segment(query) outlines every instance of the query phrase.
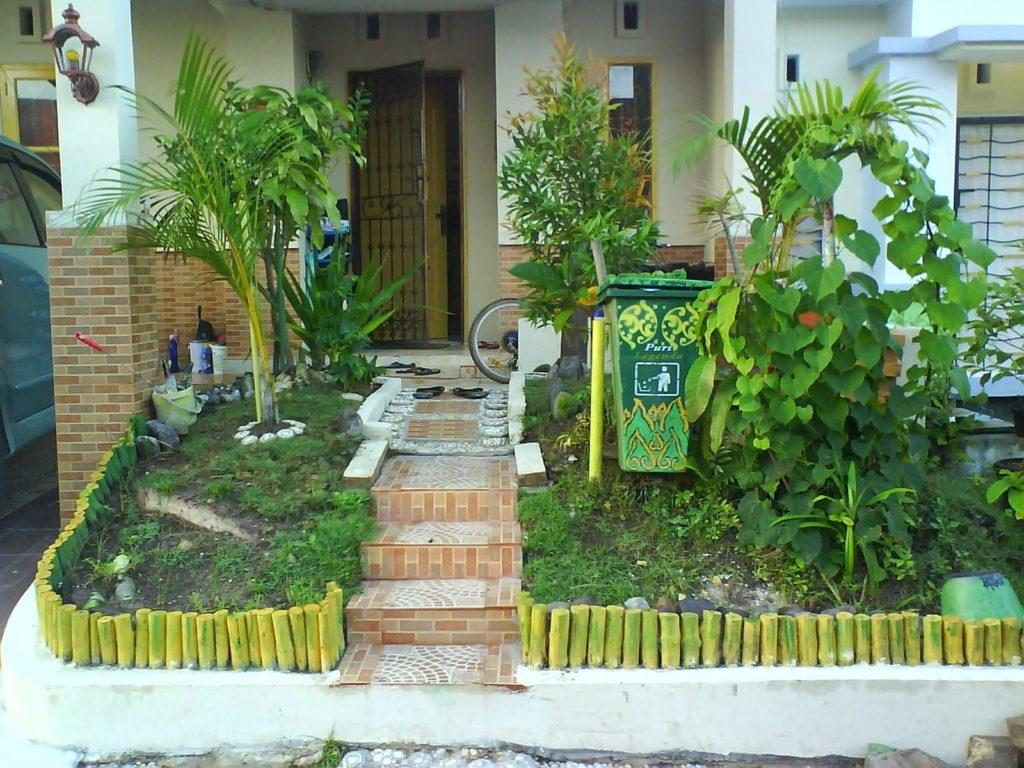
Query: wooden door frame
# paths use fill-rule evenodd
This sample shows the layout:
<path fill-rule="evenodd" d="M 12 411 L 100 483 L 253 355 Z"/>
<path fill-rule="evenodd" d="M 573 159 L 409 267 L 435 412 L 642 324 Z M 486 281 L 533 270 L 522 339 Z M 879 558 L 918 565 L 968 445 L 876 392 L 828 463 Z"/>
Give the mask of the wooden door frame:
<path fill-rule="evenodd" d="M 22 144 L 18 117 L 16 81 L 20 79 L 34 79 L 52 81 L 56 81 L 55 64 L 20 64 L 18 65 L 0 65 L 0 87 L 4 88 L 0 96 L 0 123 L 3 135 Z M 33 151 L 59 152 L 59 146 L 45 147 L 34 147 Z"/>
<path fill-rule="evenodd" d="M 468 276 L 468 263 L 469 245 L 466 209 L 466 170 L 467 166 L 465 124 L 465 81 L 463 69 L 436 69 L 424 68 L 425 81 L 432 77 L 453 78 L 457 83 L 457 116 L 459 128 L 459 168 L 460 190 L 459 199 L 461 227 L 460 255 L 461 313 L 462 337 L 465 341 L 472 318 L 469 315 Z M 347 198 L 349 202 L 350 219 L 358 212 L 357 199 L 359 166 L 352 160 L 348 177 Z M 346 94 L 350 96 L 360 75 L 364 75 L 377 70 L 349 70 L 346 74 Z M 352 221 L 353 233 L 356 222 Z"/>

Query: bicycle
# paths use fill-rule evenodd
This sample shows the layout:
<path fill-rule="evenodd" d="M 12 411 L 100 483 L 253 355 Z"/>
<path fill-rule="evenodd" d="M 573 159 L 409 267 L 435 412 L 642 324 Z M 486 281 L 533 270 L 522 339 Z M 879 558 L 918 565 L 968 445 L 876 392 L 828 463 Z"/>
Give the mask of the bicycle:
<path fill-rule="evenodd" d="M 496 382 L 506 384 L 510 381 L 511 373 L 517 370 L 518 364 L 519 343 L 517 325 L 518 313 L 512 318 L 513 328 L 502 331 L 502 323 L 508 325 L 509 319 L 501 316 L 502 311 L 513 311 L 522 309 L 520 300 L 512 298 L 503 298 L 490 303 L 481 310 L 471 324 L 468 340 L 470 354 L 477 368 L 488 378 Z M 485 333 L 492 340 L 499 333 L 497 342 L 486 340 L 480 336 Z"/>

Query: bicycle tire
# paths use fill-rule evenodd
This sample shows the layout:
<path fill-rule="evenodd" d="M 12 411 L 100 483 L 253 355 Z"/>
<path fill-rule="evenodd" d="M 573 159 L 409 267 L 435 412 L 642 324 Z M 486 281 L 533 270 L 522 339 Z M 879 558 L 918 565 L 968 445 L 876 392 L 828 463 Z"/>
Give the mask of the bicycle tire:
<path fill-rule="evenodd" d="M 481 353 L 491 351 L 479 349 L 479 335 L 482 325 L 494 314 L 502 309 L 517 309 L 521 307 L 520 300 L 512 298 L 503 298 L 489 303 L 476 315 L 470 328 L 468 340 L 470 354 L 477 368 L 488 378 L 496 382 L 506 384 L 510 381 L 511 375 L 514 365 L 506 372 L 495 366 Z"/>

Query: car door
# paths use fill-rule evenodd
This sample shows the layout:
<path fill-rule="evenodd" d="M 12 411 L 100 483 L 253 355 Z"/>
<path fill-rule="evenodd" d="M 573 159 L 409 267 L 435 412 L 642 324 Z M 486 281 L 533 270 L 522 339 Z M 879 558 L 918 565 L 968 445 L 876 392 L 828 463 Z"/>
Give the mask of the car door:
<path fill-rule="evenodd" d="M 10 151 L 0 154 L 0 414 L 7 452 L 12 451 L 54 428 L 53 387 L 47 255 L 45 244 L 45 225 L 42 219 L 44 209 L 59 206 L 59 195 L 52 176 L 41 164 L 27 158 L 23 162 L 17 152 Z"/>

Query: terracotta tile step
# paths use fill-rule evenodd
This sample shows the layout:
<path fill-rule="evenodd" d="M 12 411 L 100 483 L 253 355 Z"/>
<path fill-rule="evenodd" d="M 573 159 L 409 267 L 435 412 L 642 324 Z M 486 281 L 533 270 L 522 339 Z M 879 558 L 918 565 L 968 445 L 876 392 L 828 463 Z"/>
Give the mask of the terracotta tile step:
<path fill-rule="evenodd" d="M 521 657 L 518 644 L 492 645 L 382 645 L 359 643 L 348 647 L 339 666 L 340 678 L 337 685 L 461 685 L 465 684 L 515 686 L 515 670 Z"/>
<path fill-rule="evenodd" d="M 375 581 L 364 582 L 364 592 L 353 598 L 346 610 L 346 623 L 349 643 L 416 645 L 498 645 L 518 639 L 518 624 L 515 613 L 515 599 L 520 589 L 520 581 L 516 578 L 497 579 L 471 579 Z"/>
<path fill-rule="evenodd" d="M 439 521 L 456 522 L 516 519 L 517 479 L 514 460 L 506 457 L 434 456 L 397 456 L 387 462 L 372 490 L 379 520 L 401 522 Z"/>
<path fill-rule="evenodd" d="M 492 579 L 522 576 L 521 529 L 516 522 L 424 522 L 407 524 L 385 523 L 377 537 L 361 546 L 365 573 L 367 579 L 444 579 L 463 578 Z"/>

